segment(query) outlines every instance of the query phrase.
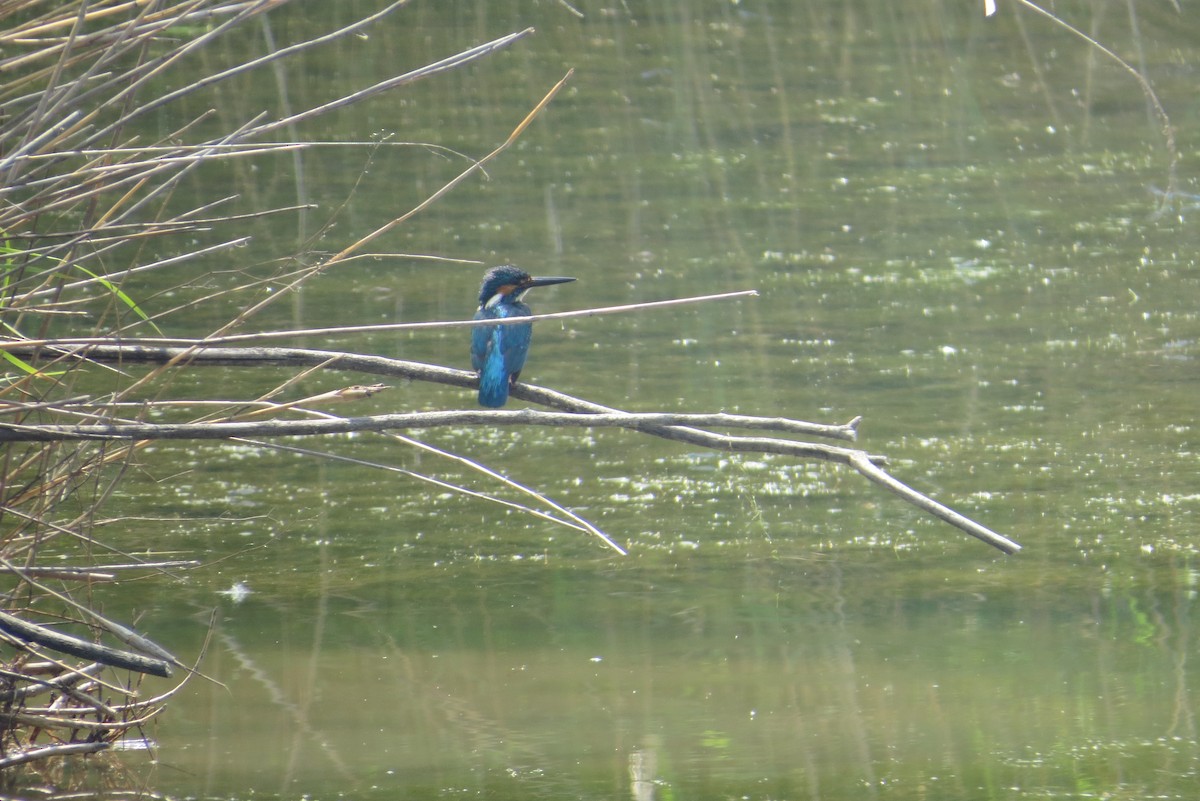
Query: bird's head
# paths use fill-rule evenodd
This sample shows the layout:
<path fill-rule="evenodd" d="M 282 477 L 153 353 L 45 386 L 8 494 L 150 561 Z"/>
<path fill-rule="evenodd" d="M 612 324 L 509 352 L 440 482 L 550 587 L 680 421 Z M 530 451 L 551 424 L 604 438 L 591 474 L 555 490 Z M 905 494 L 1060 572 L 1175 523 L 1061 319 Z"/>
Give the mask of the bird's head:
<path fill-rule="evenodd" d="M 526 291 L 534 287 L 569 282 L 577 279 L 569 277 L 533 277 L 521 269 L 512 265 L 503 265 L 490 269 L 484 276 L 481 287 L 479 301 L 481 307 L 489 307 L 497 303 L 508 301 L 515 301 Z"/>

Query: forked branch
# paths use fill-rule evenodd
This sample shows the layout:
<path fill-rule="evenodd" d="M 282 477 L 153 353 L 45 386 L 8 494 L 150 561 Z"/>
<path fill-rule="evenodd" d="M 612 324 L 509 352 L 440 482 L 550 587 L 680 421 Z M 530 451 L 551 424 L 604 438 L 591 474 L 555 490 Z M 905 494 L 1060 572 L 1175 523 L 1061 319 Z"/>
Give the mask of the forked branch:
<path fill-rule="evenodd" d="M 896 479 L 882 468 L 885 458 L 858 449 L 772 437 L 746 437 L 717 433 L 698 426 L 764 430 L 854 440 L 859 419 L 833 426 L 786 419 L 720 414 L 698 415 L 634 414 L 524 383 L 515 386 L 511 396 L 561 410 L 557 412 L 465 410 L 300 420 L 240 420 L 193 423 L 93 422 L 41 425 L 0 422 L 0 441 L 203 439 L 307 435 L 471 425 L 541 425 L 621 428 L 719 451 L 769 453 L 844 464 L 925 511 L 1004 552 L 1013 553 L 1021 549 L 1017 543 L 960 514 Z M 478 382 L 474 373 L 440 366 L 345 352 L 292 348 L 240 348 L 208 347 L 199 342 L 184 348 L 121 343 L 99 344 L 62 340 L 31 344 L 5 343 L 4 350 L 27 361 L 55 353 L 58 359 L 85 359 L 98 362 L 238 366 L 288 366 L 349 371 L 471 388 Z M 58 411 L 87 419 L 91 412 L 86 405 L 63 405 Z"/>

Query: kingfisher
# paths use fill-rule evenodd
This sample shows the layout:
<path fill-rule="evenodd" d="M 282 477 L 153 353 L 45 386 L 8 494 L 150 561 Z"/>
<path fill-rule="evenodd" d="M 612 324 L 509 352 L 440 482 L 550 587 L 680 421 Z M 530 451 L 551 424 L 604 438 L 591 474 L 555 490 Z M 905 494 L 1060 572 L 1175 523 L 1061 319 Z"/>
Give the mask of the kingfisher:
<path fill-rule="evenodd" d="M 510 387 L 515 384 L 526 360 L 532 336 L 532 323 L 496 326 L 479 326 L 472 329 L 471 352 L 472 366 L 479 376 L 479 402 L 482 406 L 496 408 L 504 406 L 508 398 Z M 503 265 L 491 269 L 485 275 L 481 285 L 478 309 L 474 316 L 475 320 L 498 319 L 532 315 L 530 307 L 521 302 L 521 296 L 531 288 L 575 281 L 573 277 L 534 277 L 517 267 L 510 265 Z"/>

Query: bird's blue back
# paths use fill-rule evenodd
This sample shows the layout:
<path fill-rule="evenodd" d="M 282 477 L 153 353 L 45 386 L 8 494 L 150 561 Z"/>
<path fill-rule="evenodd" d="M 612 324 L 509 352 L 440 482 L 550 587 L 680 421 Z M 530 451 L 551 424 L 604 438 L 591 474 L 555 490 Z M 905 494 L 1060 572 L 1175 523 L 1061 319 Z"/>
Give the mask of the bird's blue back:
<path fill-rule="evenodd" d="M 479 401 L 481 405 L 495 408 L 503 406 L 507 400 L 511 383 L 516 380 L 525 363 L 532 336 L 532 323 L 497 326 L 482 326 L 472 329 L 471 355 L 473 368 L 480 374 Z M 490 305 L 481 306 L 474 316 L 475 320 L 530 316 L 531 311 L 528 306 L 508 296 L 504 296 Z"/>

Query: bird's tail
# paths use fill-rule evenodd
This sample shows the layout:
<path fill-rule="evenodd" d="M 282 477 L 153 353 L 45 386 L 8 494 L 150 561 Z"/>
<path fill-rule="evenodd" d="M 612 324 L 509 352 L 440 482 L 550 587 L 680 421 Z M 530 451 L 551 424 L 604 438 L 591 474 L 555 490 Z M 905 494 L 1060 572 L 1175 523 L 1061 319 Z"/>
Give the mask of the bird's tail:
<path fill-rule="evenodd" d="M 496 408 L 504 406 L 508 398 L 510 382 L 508 374 L 503 368 L 502 359 L 489 359 L 480 374 L 480 382 L 478 399 L 481 406 Z"/>

